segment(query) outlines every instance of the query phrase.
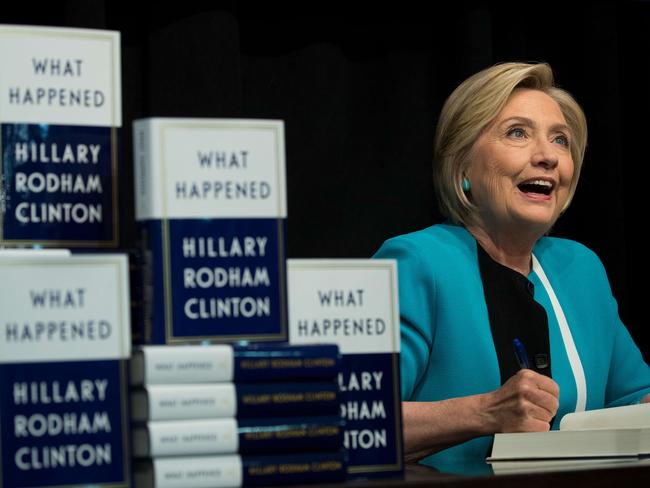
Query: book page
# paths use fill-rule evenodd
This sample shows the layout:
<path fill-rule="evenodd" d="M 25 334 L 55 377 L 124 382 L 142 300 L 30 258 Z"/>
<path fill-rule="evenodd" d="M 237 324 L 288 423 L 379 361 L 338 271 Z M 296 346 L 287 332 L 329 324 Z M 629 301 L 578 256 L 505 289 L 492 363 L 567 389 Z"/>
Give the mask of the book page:
<path fill-rule="evenodd" d="M 595 410 L 568 414 L 563 417 L 560 424 L 560 430 L 612 429 L 631 428 L 650 428 L 650 404 L 639 404 Z"/>

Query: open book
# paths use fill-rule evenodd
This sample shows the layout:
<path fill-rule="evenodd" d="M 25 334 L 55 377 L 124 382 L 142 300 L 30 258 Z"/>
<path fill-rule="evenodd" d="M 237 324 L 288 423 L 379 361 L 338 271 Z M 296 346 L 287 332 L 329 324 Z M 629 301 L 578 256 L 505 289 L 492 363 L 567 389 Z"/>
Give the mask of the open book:
<path fill-rule="evenodd" d="M 491 455 L 487 461 L 492 463 L 496 462 L 522 460 L 545 460 L 627 458 L 638 458 L 650 456 L 650 404 L 634 405 L 567 414 L 562 420 L 558 431 L 526 433 L 510 433 L 496 434 Z"/>

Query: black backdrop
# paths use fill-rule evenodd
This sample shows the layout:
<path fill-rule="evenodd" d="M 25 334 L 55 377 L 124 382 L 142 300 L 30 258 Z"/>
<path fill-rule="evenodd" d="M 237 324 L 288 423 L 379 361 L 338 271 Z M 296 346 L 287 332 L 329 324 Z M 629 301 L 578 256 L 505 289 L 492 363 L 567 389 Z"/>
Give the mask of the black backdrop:
<path fill-rule="evenodd" d="M 421 228 L 440 220 L 431 184 L 432 137 L 438 113 L 447 94 L 467 76 L 498 61 L 549 61 L 560 85 L 574 94 L 587 113 L 590 135 L 582 179 L 572 206 L 554 228 L 554 235 L 579 240 L 597 252 L 606 265 L 623 320 L 650 361 L 650 333 L 647 329 L 645 279 L 650 277 L 645 241 L 646 222 L 650 91 L 650 4 L 643 2 L 603 2 L 574 7 L 567 2 L 455 2 L 425 7 L 396 4 L 384 11 L 310 5 L 313 13 L 255 7 L 236 2 L 173 2 L 169 5 L 76 0 L 72 1 L 2 5 L 0 22 L 116 29 L 122 32 L 123 74 L 123 169 L 121 173 L 121 244 L 125 250 L 134 246 L 131 139 L 131 120 L 145 116 L 280 118 L 286 123 L 288 198 L 288 257 L 368 257 L 387 237 Z"/>

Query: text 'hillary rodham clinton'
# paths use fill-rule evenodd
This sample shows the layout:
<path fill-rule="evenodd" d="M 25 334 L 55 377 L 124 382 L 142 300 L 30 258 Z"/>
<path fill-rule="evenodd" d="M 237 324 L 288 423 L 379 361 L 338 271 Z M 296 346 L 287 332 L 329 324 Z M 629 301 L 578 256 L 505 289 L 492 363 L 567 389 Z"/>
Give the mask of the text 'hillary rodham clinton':
<path fill-rule="evenodd" d="M 185 266 L 183 270 L 183 289 L 190 290 L 223 289 L 232 290 L 236 288 L 269 290 L 272 285 L 271 275 L 263 260 L 266 256 L 266 250 L 269 237 L 260 235 L 240 236 L 182 237 L 182 255 L 187 260 L 198 258 L 210 258 L 212 263 L 216 259 L 224 259 L 231 266 Z M 271 315 L 271 297 L 266 295 L 255 296 L 220 296 L 216 297 L 192 296 L 186 298 L 183 310 L 186 318 L 193 320 L 238 317 L 246 318 L 267 317 Z M 245 261 L 260 265 L 244 266 Z M 206 261 L 199 261 L 204 265 Z"/>

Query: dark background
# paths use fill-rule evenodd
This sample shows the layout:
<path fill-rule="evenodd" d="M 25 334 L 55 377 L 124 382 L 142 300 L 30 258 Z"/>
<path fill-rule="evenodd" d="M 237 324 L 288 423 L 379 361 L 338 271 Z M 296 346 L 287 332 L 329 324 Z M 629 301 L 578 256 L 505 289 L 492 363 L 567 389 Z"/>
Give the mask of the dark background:
<path fill-rule="evenodd" d="M 650 89 L 650 4 L 643 2 L 600 2 L 587 5 L 553 2 L 449 2 L 417 7 L 402 2 L 384 10 L 310 3 L 310 14 L 295 9 L 260 7 L 234 2 L 125 3 L 79 0 L 47 3 L 12 2 L 0 10 L 0 22 L 113 29 L 122 33 L 123 109 L 121 192 L 121 245 L 125 250 L 134 246 L 131 138 L 130 129 L 133 118 L 156 116 L 274 118 L 285 120 L 288 188 L 288 257 L 369 257 L 386 238 L 440 222 L 431 183 L 432 140 L 438 112 L 452 89 L 470 74 L 499 61 L 547 61 L 553 66 L 558 84 L 573 93 L 587 114 L 590 136 L 582 177 L 573 205 L 557 224 L 552 234 L 577 240 L 595 250 L 606 265 L 622 317 L 646 357 L 650 361 L 650 334 L 647 329 L 645 279 L 650 277 L 645 241 L 646 227 Z"/>

